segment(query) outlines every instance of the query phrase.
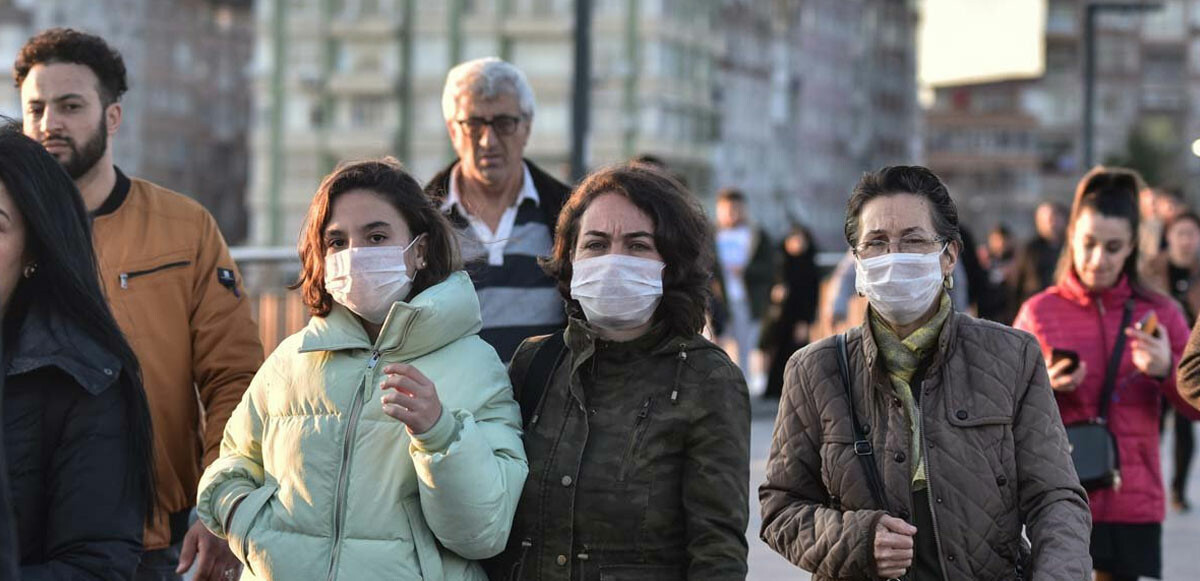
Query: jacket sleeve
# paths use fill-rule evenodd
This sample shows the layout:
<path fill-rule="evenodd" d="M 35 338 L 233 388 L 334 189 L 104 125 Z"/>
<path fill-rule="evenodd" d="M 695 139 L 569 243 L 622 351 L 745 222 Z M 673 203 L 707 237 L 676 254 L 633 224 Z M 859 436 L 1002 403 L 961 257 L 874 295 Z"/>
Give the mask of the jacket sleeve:
<path fill-rule="evenodd" d="M 203 462 L 205 467 L 217 458 L 226 422 L 263 360 L 263 350 L 258 335 L 258 327 L 251 317 L 250 304 L 241 285 L 241 277 L 214 219 L 205 211 L 198 255 L 195 262 L 191 316 L 192 358 L 193 374 L 205 415 L 205 431 L 203 441 Z"/>
<path fill-rule="evenodd" d="M 413 436 L 410 451 L 418 477 L 421 510 L 428 525 L 442 545 L 466 559 L 479 560 L 495 556 L 505 548 L 518 502 L 529 469 L 521 437 L 521 417 L 505 368 L 496 358 L 494 364 L 478 360 L 476 369 L 483 369 L 479 387 L 483 402 L 476 410 L 444 409 L 441 418 L 427 433 Z"/>
<path fill-rule="evenodd" d="M 209 530 L 219 537 L 226 538 L 229 532 L 226 528 L 232 507 L 241 498 L 264 484 L 265 478 L 262 449 L 263 419 L 255 395 L 275 389 L 286 389 L 287 377 L 280 372 L 276 357 L 272 356 L 257 374 L 225 425 L 225 432 L 221 444 L 220 456 L 207 467 L 201 478 L 198 489 L 197 512 L 199 518 Z"/>
<path fill-rule="evenodd" d="M 1193 329 L 1179 364 L 1176 378 L 1178 394 L 1195 408 L 1200 411 L 1200 333 Z"/>
<path fill-rule="evenodd" d="M 692 422 L 687 438 L 682 493 L 683 513 L 686 519 L 688 566 L 687 580 L 744 580 L 747 573 L 747 547 L 746 533 L 749 517 L 749 465 L 750 415 L 748 391 L 742 373 L 730 363 L 725 363 L 708 375 L 704 381 L 702 396 L 709 400 L 704 406 L 704 412 Z"/>
<path fill-rule="evenodd" d="M 1169 335 L 1172 363 L 1172 371 L 1166 378 L 1161 381 L 1160 386 L 1165 397 L 1180 414 L 1192 420 L 1200 420 L 1200 409 L 1192 407 L 1197 398 L 1188 399 L 1184 393 L 1186 390 L 1180 387 L 1180 378 L 1184 374 L 1175 372 L 1177 367 L 1182 372 L 1182 359 L 1188 351 L 1190 344 L 1189 329 L 1181 309 L 1174 303 L 1167 309 L 1157 309 L 1160 318 Z"/>
<path fill-rule="evenodd" d="M 131 476 L 137 470 L 130 455 L 128 420 L 121 385 L 114 385 L 97 395 L 90 395 L 74 385 L 66 387 L 79 393 L 79 398 L 64 412 L 61 436 L 50 457 L 45 530 L 45 563 L 20 568 L 21 581 L 131 580 L 140 559 L 145 518 L 145 499 L 131 488 Z"/>
<path fill-rule="evenodd" d="M 835 323 L 846 319 L 849 314 L 850 302 L 856 294 L 856 271 L 853 256 L 848 254 L 838 265 L 833 274 L 835 281 L 832 291 L 834 295 L 832 306 L 832 313 Z"/>
<path fill-rule="evenodd" d="M 789 361 L 766 471 L 766 479 L 759 490 L 763 521 L 761 537 L 766 544 L 797 566 L 825 577 L 840 579 L 875 578 L 874 544 L 875 526 L 886 512 L 879 510 L 839 510 L 826 506 L 829 495 L 821 476 L 822 469 L 820 453 L 821 425 L 812 405 L 813 383 L 803 364 L 817 353 L 811 350 Z"/>
<path fill-rule="evenodd" d="M 1045 364 L 1038 345 L 1031 336 L 1024 346 L 1025 378 L 1026 389 L 1019 396 L 1013 422 L 1020 514 L 1032 546 L 1032 580 L 1089 579 L 1092 565 L 1089 549 L 1091 525 L 1091 515 L 1085 491 L 1081 486 L 1070 456 L 1066 435 L 1049 382 Z"/>

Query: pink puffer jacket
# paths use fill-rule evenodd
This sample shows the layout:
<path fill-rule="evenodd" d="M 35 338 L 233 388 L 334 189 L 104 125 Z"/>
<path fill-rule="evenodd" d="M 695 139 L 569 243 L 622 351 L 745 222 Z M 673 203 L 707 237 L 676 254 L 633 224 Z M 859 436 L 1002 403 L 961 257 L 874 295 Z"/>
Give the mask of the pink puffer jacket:
<path fill-rule="evenodd" d="M 1175 408 L 1192 417 L 1198 414 L 1177 394 L 1174 366 L 1177 366 L 1189 336 L 1189 328 L 1177 304 L 1165 295 L 1149 291 L 1135 293 L 1124 277 L 1115 287 L 1099 293 L 1090 293 L 1073 273 L 1061 283 L 1031 298 L 1023 305 L 1013 326 L 1036 335 L 1047 361 L 1053 348 L 1076 351 L 1088 370 L 1082 384 L 1073 392 L 1055 392 L 1063 422 L 1066 426 L 1096 417 L 1106 369 L 1120 328 L 1125 301 L 1133 296 L 1135 304 L 1132 321 L 1137 322 L 1153 308 L 1170 341 L 1174 369 L 1164 380 L 1148 377 L 1134 366 L 1127 338 L 1110 407 L 1110 427 L 1117 438 L 1122 478 L 1121 488 L 1090 491 L 1089 498 L 1094 522 L 1125 523 L 1159 523 L 1165 519 L 1165 498 L 1159 450 L 1159 430 L 1162 396 L 1167 396 Z"/>

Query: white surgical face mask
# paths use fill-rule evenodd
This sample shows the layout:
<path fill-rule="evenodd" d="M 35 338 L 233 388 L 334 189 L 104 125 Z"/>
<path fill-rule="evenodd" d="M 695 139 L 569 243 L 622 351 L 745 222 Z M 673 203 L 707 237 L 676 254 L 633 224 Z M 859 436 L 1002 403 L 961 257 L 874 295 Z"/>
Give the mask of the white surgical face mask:
<path fill-rule="evenodd" d="M 394 246 L 353 248 L 340 251 L 325 258 L 325 287 L 335 301 L 373 324 L 383 323 L 395 302 L 402 300 L 409 294 L 412 284 L 403 256 L 424 234 L 417 236 L 407 247 L 401 248 Z"/>
<path fill-rule="evenodd" d="M 856 289 L 868 299 L 872 308 L 890 322 L 900 325 L 909 325 L 930 309 L 934 299 L 942 291 L 943 277 L 940 258 L 945 249 L 941 251 L 927 254 L 891 253 L 876 257 L 856 260 Z"/>
<path fill-rule="evenodd" d="M 661 300 L 663 291 L 662 272 L 666 265 L 660 261 L 618 254 L 608 255 L 578 260 L 572 264 L 571 296 L 580 304 L 589 323 L 601 328 L 611 330 L 625 330 L 639 327 L 650 320 Z"/>

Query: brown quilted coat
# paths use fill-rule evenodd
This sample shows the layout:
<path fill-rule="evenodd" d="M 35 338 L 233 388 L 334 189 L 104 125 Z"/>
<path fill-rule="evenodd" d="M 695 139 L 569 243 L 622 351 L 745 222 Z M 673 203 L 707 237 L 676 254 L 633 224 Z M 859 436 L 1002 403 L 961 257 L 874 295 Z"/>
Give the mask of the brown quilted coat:
<path fill-rule="evenodd" d="M 931 502 L 940 561 L 947 580 L 1080 580 L 1091 579 L 1090 512 L 1070 458 L 1065 435 L 1036 339 L 1023 332 L 956 313 L 949 317 L 939 337 L 939 347 L 921 385 L 920 405 Z M 873 502 L 866 475 L 853 449 L 853 429 L 838 369 L 836 344 L 832 337 L 807 347 L 789 361 L 765 481 L 760 490 L 763 518 L 762 539 L 791 562 L 814 573 L 814 580 L 876 579 L 873 548 L 875 524 L 885 512 Z M 875 451 L 874 459 L 883 480 L 890 514 L 912 521 L 909 453 L 912 434 L 901 401 L 894 395 L 869 328 L 866 324 L 848 333 L 848 349 L 857 411 Z M 1022 526 L 1026 526 L 1032 549 L 1022 540 Z"/>

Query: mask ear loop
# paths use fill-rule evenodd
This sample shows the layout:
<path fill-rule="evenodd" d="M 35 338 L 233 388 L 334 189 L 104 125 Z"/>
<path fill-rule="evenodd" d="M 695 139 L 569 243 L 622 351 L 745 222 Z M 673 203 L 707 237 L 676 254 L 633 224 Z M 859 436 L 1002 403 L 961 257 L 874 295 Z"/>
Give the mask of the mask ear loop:
<path fill-rule="evenodd" d="M 422 233 L 413 238 L 413 239 L 408 246 L 405 247 L 401 252 L 402 255 L 406 253 L 420 240 L 425 237 L 426 233 Z M 424 268 L 425 264 L 423 258 L 417 268 Z"/>

